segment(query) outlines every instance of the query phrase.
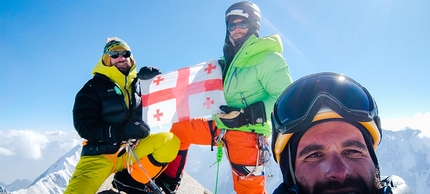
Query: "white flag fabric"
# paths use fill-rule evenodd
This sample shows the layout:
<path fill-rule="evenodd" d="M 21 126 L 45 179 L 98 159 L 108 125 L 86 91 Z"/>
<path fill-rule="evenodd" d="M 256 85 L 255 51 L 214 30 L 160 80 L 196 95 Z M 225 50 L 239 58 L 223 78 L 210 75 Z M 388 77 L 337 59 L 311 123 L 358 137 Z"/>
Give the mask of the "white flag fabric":
<path fill-rule="evenodd" d="M 223 90 L 222 72 L 217 60 L 211 60 L 189 67 L 183 68 L 173 72 L 159 75 L 149 80 L 140 80 L 140 84 L 142 93 L 142 102 L 143 110 L 142 119 L 150 126 L 157 126 L 167 124 L 199 117 L 203 117 L 220 112 L 219 105 L 226 105 Z"/>

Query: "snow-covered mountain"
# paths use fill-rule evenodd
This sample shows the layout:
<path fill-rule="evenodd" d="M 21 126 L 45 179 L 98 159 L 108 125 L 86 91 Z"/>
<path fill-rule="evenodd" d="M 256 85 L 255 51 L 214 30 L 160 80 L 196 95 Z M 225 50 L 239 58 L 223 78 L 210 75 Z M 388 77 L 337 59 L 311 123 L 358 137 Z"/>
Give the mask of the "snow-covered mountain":
<path fill-rule="evenodd" d="M 69 181 L 71 176 L 75 169 L 76 164 L 79 159 L 82 145 L 76 146 L 58 160 L 51 166 L 32 183 L 27 189 L 22 189 L 11 193 L 16 194 L 35 194 L 39 193 L 50 194 L 54 194 L 63 193 Z"/>
<path fill-rule="evenodd" d="M 10 192 L 4 188 L 5 187 L 0 186 L 0 194 L 10 194 Z"/>
<path fill-rule="evenodd" d="M 413 189 L 416 194 L 421 194 L 428 193 L 430 188 L 430 137 L 426 136 L 423 136 L 421 131 L 408 128 L 400 131 L 391 131 L 383 130 L 383 138 L 381 143 L 376 152 L 379 159 L 381 175 L 388 175 L 395 174 L 403 178 L 409 186 L 409 187 Z"/>
<path fill-rule="evenodd" d="M 7 185 L 1 182 L 0 181 L 0 186 L 4 189 L 6 189 L 10 191 L 13 191 L 18 190 L 22 188 L 27 188 L 30 184 L 31 186 L 31 182 L 29 180 L 25 179 L 18 179 L 14 181 L 11 184 Z"/>
<path fill-rule="evenodd" d="M 383 139 L 377 151 L 379 159 L 381 171 L 381 175 L 388 175 L 395 174 L 403 178 L 416 194 L 426 193 L 430 186 L 430 137 L 420 135 L 421 131 L 408 128 L 400 131 L 383 131 Z M 217 164 L 213 165 L 216 160 L 216 146 L 212 152 L 209 146 L 196 146 L 192 145 L 189 151 L 188 160 L 185 170 L 188 174 L 209 190 L 214 191 L 216 178 L 218 172 L 218 193 L 234 193 L 232 184 L 230 166 L 224 157 L 217 170 Z M 13 194 L 53 193 L 51 194 L 63 193 L 66 186 L 74 170 L 80 155 L 81 146 L 78 145 L 62 157 L 32 183 L 29 188 L 11 192 Z M 279 168 L 272 158 L 266 171 L 267 177 L 267 189 L 268 193 L 272 193 L 274 189 L 278 186 L 282 179 Z M 1 186 L 0 188 L 0 194 L 2 193 Z"/>

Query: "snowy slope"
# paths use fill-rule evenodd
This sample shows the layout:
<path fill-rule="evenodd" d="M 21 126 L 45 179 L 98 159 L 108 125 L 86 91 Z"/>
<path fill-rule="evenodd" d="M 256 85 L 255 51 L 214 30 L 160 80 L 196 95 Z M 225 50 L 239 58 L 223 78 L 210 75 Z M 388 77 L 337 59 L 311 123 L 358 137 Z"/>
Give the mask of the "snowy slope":
<path fill-rule="evenodd" d="M 6 190 L 6 189 L 1 186 L 0 187 L 0 194 L 10 194 L 10 192 Z"/>
<path fill-rule="evenodd" d="M 398 131 L 383 131 L 383 139 L 376 152 L 379 159 L 381 175 L 388 175 L 395 174 L 403 178 L 416 194 L 423 194 L 429 192 L 430 184 L 430 137 L 422 136 L 421 131 L 408 128 L 406 130 Z"/>
<path fill-rule="evenodd" d="M 22 188 L 27 188 L 30 184 L 31 186 L 31 182 L 29 180 L 25 179 L 16 179 L 16 180 L 12 182 L 13 183 L 7 185 L 3 183 L 0 182 L 0 186 L 4 187 L 2 188 L 4 189 L 8 189 L 6 190 L 13 191 L 18 190 Z"/>
<path fill-rule="evenodd" d="M 69 181 L 71 176 L 75 169 L 76 164 L 80 157 L 81 145 L 78 145 L 71 150 L 62 157 L 50 167 L 33 182 L 27 189 L 22 189 L 11 193 L 14 194 L 37 194 L 35 193 L 54 194 L 63 193 L 67 184 Z"/>

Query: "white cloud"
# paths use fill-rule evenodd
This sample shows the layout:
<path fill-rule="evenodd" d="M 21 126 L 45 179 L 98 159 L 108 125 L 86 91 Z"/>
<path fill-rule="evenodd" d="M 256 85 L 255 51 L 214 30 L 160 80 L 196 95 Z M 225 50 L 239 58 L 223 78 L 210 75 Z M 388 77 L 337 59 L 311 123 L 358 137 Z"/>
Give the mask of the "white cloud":
<path fill-rule="evenodd" d="M 42 150 L 47 146 L 48 140 L 44 134 L 36 131 L 28 130 L 10 130 L 0 134 L 0 138 L 4 140 L 0 142 L 0 146 L 15 153 L 20 156 L 31 159 L 40 159 L 42 156 Z"/>
<path fill-rule="evenodd" d="M 15 154 L 12 150 L 2 147 L 0 147 L 0 155 L 6 155 L 7 156 L 11 155 L 15 155 Z"/>
<path fill-rule="evenodd" d="M 50 142 L 56 142 L 56 143 L 59 147 L 60 150 L 68 151 L 74 147 L 79 144 L 84 140 L 82 139 L 81 139 L 75 130 L 71 131 L 64 131 L 59 130 L 55 131 L 45 131 L 44 134 L 46 135 Z"/>
<path fill-rule="evenodd" d="M 419 135 L 430 137 L 430 112 L 425 113 L 423 114 L 419 112 L 414 115 L 414 117 L 408 118 L 381 118 L 381 120 L 382 128 L 388 130 L 396 131 L 401 130 L 407 127 L 409 128 L 421 130 L 423 132 Z"/>
<path fill-rule="evenodd" d="M 0 139 L 3 139 L 0 142 L 0 155 L 8 156 L 15 155 L 25 158 L 30 159 L 38 160 L 42 158 L 45 149 L 49 143 L 56 143 L 59 145 L 58 149 L 67 151 L 79 143 L 79 138 L 75 132 L 53 131 L 48 131 L 22 130 L 10 130 L 6 131 L 0 132 Z"/>
<path fill-rule="evenodd" d="M 75 146 L 83 141 L 82 140 L 75 130 L 67 131 L 63 131 L 59 130 L 53 131 L 25 130 L 9 130 L 5 131 L 0 131 L 0 166 L 4 166 L 6 168 L 0 168 L 0 175 L 8 175 L 6 176 L 0 176 L 0 181 L 4 183 L 9 184 L 18 178 L 23 179 L 27 179 L 31 181 L 45 171 L 56 161 Z"/>

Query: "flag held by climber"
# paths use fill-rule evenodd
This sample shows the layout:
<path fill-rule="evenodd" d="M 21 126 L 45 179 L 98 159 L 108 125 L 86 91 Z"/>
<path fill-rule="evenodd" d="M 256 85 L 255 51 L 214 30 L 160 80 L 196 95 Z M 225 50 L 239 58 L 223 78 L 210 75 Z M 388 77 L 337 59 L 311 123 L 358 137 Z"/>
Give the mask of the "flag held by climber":
<path fill-rule="evenodd" d="M 209 60 L 196 65 L 179 69 L 179 70 L 164 74 L 161 74 L 149 80 L 140 80 L 140 85 L 142 92 L 143 120 L 150 126 L 156 126 L 190 119 L 192 118 L 208 116 L 220 112 L 219 106 L 226 104 L 223 91 L 222 72 L 217 60 Z"/>

